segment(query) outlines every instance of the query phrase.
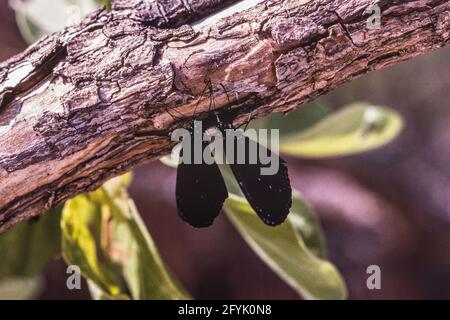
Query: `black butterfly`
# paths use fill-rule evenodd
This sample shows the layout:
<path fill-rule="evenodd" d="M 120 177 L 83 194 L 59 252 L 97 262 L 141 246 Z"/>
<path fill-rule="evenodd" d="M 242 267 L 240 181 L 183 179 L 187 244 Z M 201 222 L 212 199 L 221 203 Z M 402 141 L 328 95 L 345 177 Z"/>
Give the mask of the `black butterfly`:
<path fill-rule="evenodd" d="M 292 203 L 292 193 L 286 165 L 284 160 L 279 157 L 279 171 L 273 175 L 261 175 L 262 164 L 259 158 L 260 150 L 271 156 L 276 156 L 271 151 L 237 131 L 238 135 L 231 138 L 244 143 L 245 154 L 249 155 L 249 150 L 256 148 L 258 156 L 255 164 L 247 163 L 239 164 L 237 160 L 238 154 L 238 143 L 233 143 L 234 150 L 224 150 L 226 155 L 232 153 L 231 169 L 249 203 L 265 224 L 272 226 L 280 225 L 286 218 Z M 194 227 L 205 227 L 210 226 L 218 215 L 228 195 L 224 180 L 216 163 L 210 164 L 203 163 L 194 165 L 194 155 L 191 151 L 191 164 L 182 163 L 178 166 L 176 186 L 176 197 L 178 212 L 182 219 Z M 230 139 L 226 133 L 226 129 L 234 129 L 228 124 L 219 120 L 218 126 L 224 137 L 224 145 L 227 146 L 227 139 Z M 211 152 L 207 142 L 202 143 L 202 152 Z M 194 146 L 194 134 L 190 134 L 191 146 Z"/>
<path fill-rule="evenodd" d="M 251 206 L 264 223 L 268 225 L 275 226 L 281 224 L 286 218 L 289 213 L 292 203 L 292 192 L 286 164 L 284 160 L 267 148 L 244 135 L 243 131 L 234 129 L 231 125 L 221 122 L 219 122 L 219 128 L 225 138 L 225 155 L 229 156 L 227 161 L 243 193 Z M 261 170 L 264 166 L 260 158 L 260 154 L 265 154 L 271 159 L 278 156 L 279 168 L 275 175 L 262 175 Z M 244 163 L 239 163 L 238 159 L 239 151 L 239 142 L 243 145 L 246 157 Z M 250 163 L 249 158 L 250 150 L 257 153 L 256 163 Z M 229 139 L 234 139 L 232 145 L 234 150 L 228 150 L 227 149 Z M 230 136 L 225 133 L 227 129 L 235 130 L 235 134 Z"/>
<path fill-rule="evenodd" d="M 224 202 L 228 196 L 226 186 L 218 166 L 215 162 L 211 164 L 205 163 L 202 156 L 200 164 L 195 164 L 194 159 L 194 152 L 191 152 L 190 163 L 181 162 L 178 166 L 177 170 L 176 191 L 176 201 L 179 215 L 184 221 L 197 228 L 206 227 L 210 226 L 221 211 Z M 206 152 L 212 153 L 207 142 L 203 141 L 201 150 L 203 155 Z M 194 134 L 190 134 L 189 137 L 192 150 L 194 145 Z M 183 148 L 180 154 L 180 158 L 183 158 Z M 204 132 L 200 132 L 202 138 Z"/>

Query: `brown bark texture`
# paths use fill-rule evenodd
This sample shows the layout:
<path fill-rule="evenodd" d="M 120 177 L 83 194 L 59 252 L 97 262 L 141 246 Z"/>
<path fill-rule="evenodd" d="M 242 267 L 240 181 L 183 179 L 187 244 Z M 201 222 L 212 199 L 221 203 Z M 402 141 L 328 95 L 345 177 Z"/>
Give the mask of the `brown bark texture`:
<path fill-rule="evenodd" d="M 169 136 L 174 129 L 188 126 L 192 118 L 201 118 L 212 124 L 215 111 L 227 116 L 237 125 L 272 112 L 288 112 L 361 75 L 449 44 L 450 20 L 450 0 L 386 1 L 360 0 L 269 0 L 200 27 L 198 21 L 231 4 L 236 0 L 115 0 L 111 12 L 100 9 L 87 17 L 79 24 L 42 39 L 23 52 L 0 64 L 0 232 L 23 220 L 39 214 L 80 193 L 95 189 L 108 179 L 168 153 L 173 145 Z M 371 13 L 366 10 L 375 3 L 381 10 L 381 28 L 368 28 Z"/>

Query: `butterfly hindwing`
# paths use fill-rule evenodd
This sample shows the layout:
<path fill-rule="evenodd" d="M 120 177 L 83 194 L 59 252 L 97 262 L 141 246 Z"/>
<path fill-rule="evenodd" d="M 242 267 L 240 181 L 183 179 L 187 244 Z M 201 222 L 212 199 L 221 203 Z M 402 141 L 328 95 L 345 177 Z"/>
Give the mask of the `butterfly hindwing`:
<path fill-rule="evenodd" d="M 247 155 L 250 150 L 258 150 L 257 161 L 256 165 L 249 162 L 247 157 L 245 164 L 239 164 L 236 157 L 237 153 L 237 143 L 233 144 L 235 149 L 233 163 L 230 164 L 231 169 L 243 193 L 254 210 L 266 225 L 275 226 L 281 224 L 286 218 L 289 213 L 292 203 L 292 191 L 285 161 L 271 151 L 260 144 L 242 134 L 236 139 L 243 139 Z M 262 175 L 261 170 L 264 166 L 260 160 L 260 152 L 264 152 L 271 157 L 278 157 L 279 161 L 279 170 L 273 175 Z"/>
<path fill-rule="evenodd" d="M 210 164 L 203 163 L 195 164 L 192 160 L 190 164 L 180 163 L 177 170 L 176 191 L 176 200 L 179 216 L 186 222 L 192 226 L 198 228 L 207 227 L 211 225 L 220 212 L 224 202 L 228 195 L 224 180 L 216 163 Z M 202 146 L 202 151 L 209 150 L 208 144 L 204 142 Z M 194 142 L 192 137 L 192 143 Z"/>

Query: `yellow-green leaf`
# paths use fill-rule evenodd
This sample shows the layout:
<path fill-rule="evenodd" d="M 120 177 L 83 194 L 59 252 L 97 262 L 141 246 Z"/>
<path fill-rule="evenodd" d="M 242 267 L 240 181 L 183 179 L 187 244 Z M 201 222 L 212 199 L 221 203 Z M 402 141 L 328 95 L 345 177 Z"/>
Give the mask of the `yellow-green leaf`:
<path fill-rule="evenodd" d="M 61 223 L 62 233 L 62 244 L 63 256 L 66 262 L 70 265 L 77 265 L 85 277 L 92 280 L 99 287 L 111 297 L 120 296 L 127 293 L 125 284 L 121 276 L 119 267 L 114 265 L 108 257 L 106 253 L 106 247 L 108 243 L 109 232 L 107 222 L 109 218 L 106 213 L 102 213 L 102 207 L 91 199 L 89 195 L 80 195 L 68 201 L 67 201 L 64 207 Z"/>
<path fill-rule="evenodd" d="M 329 262 L 321 259 L 317 257 L 309 251 L 302 239 L 296 231 L 293 225 L 289 220 L 277 227 L 269 227 L 263 224 L 246 201 L 242 198 L 232 194 L 225 204 L 225 210 L 233 223 L 246 241 L 260 257 L 264 261 L 283 279 L 295 290 L 304 297 L 308 299 L 344 299 L 346 296 L 346 288 L 344 282 L 336 268 Z"/>
<path fill-rule="evenodd" d="M 86 195 L 79 196 L 67 202 L 63 214 L 63 252 L 67 263 L 78 265 L 84 276 L 88 278 L 89 286 L 94 298 L 101 299 L 187 299 L 188 295 L 179 286 L 167 270 L 162 261 L 154 243 L 141 219 L 133 202 L 127 195 L 126 188 L 129 182 L 129 178 L 119 177 L 108 182 L 101 188 Z"/>
<path fill-rule="evenodd" d="M 327 117 L 310 128 L 299 134 L 288 137 L 280 142 L 280 152 L 294 156 L 318 158 L 324 157 L 341 156 L 358 153 L 378 148 L 389 143 L 399 135 L 403 126 L 403 121 L 401 116 L 394 110 L 384 107 L 373 106 L 369 104 L 361 103 L 357 103 L 349 106 Z"/>

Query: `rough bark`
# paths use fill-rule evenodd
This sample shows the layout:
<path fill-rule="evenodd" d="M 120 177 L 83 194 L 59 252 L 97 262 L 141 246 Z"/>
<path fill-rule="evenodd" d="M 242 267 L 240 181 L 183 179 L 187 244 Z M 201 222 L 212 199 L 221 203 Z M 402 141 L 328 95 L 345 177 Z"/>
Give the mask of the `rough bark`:
<path fill-rule="evenodd" d="M 0 232 L 20 221 L 40 213 L 80 193 L 95 189 L 107 179 L 166 154 L 171 148 L 170 134 L 175 128 L 187 126 L 192 117 L 213 118 L 210 101 L 214 101 L 214 108 L 229 115 L 236 124 L 276 111 L 287 112 L 362 74 L 405 60 L 449 43 L 450 1 L 439 0 L 395 1 L 349 0 L 270 0 L 201 28 L 196 28 L 192 23 L 234 1 L 210 0 L 162 0 L 158 1 L 115 0 L 112 11 L 99 10 L 83 20 L 80 24 L 43 39 L 23 52 L 0 65 Z M 380 6 L 382 13 L 382 28 L 368 29 L 366 7 L 375 3 Z M 210 82 L 213 92 L 205 91 L 205 82 Z"/>

